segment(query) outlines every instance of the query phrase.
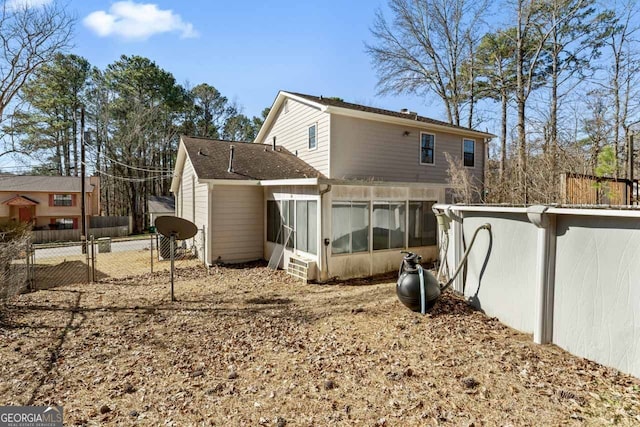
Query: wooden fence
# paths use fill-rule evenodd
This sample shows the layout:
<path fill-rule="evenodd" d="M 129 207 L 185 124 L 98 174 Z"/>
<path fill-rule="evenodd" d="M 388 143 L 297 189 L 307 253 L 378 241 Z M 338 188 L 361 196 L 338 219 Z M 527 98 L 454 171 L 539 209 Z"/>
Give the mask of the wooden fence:
<path fill-rule="evenodd" d="M 130 216 L 94 216 L 90 218 L 90 223 L 89 227 L 92 228 L 118 227 L 123 226 L 130 226 Z"/>
<path fill-rule="evenodd" d="M 81 229 L 71 229 L 67 230 L 46 230 L 32 231 L 32 243 L 39 243 L 62 242 L 71 241 L 75 242 L 80 241 L 81 233 Z M 129 228 L 127 224 L 126 226 L 94 228 L 89 228 L 88 236 L 92 235 L 96 238 L 107 237 L 125 237 L 129 235 Z"/>
<path fill-rule="evenodd" d="M 637 197 L 633 197 L 633 188 L 637 188 L 637 180 L 632 181 L 624 179 L 618 179 L 576 174 L 564 174 L 561 176 L 562 194 L 562 204 L 579 205 L 628 205 L 637 204 Z"/>

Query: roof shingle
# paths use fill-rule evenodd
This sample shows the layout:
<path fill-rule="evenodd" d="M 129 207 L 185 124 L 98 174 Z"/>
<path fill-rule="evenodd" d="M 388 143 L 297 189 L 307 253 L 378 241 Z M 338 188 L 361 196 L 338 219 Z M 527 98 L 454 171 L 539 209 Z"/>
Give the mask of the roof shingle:
<path fill-rule="evenodd" d="M 181 136 L 188 155 L 199 179 L 252 180 L 271 180 L 309 178 L 324 177 L 321 173 L 291 153 L 283 147 L 277 146 L 274 152 L 271 145 L 228 141 Z M 231 146 L 234 146 L 233 172 L 228 171 Z"/>
<path fill-rule="evenodd" d="M 157 213 L 166 212 L 171 212 L 175 211 L 175 202 L 174 197 L 170 196 L 150 196 L 148 199 L 148 208 L 149 212 Z"/>
<path fill-rule="evenodd" d="M 60 193 L 81 193 L 81 180 L 79 177 L 57 176 L 40 176 L 18 175 L 0 175 L 0 191 L 23 192 L 37 192 Z M 85 192 L 93 192 L 93 187 L 88 177 L 85 181 L 86 185 Z"/>
<path fill-rule="evenodd" d="M 407 113 L 372 107 L 346 102 L 337 98 L 332 97 L 328 98 L 321 96 L 316 96 L 292 92 L 286 92 L 293 95 L 327 106 L 331 106 L 371 113 L 405 119 L 414 120 L 420 122 L 439 126 L 443 126 L 458 130 L 462 130 L 475 132 L 486 133 L 473 129 L 455 125 L 450 123 L 418 115 L 415 113 Z"/>

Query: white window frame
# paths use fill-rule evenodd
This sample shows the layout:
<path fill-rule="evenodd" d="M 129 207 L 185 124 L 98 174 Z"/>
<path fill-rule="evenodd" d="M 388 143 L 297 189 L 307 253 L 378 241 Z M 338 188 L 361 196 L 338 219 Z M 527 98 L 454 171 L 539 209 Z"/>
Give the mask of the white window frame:
<path fill-rule="evenodd" d="M 371 252 L 394 251 L 401 249 L 407 249 L 408 231 L 408 220 L 407 222 L 408 202 L 405 200 L 372 200 L 370 208 L 370 226 L 371 236 L 370 238 L 371 242 L 370 244 Z M 393 247 L 377 249 L 374 248 L 373 235 L 373 223 L 374 209 L 375 205 L 384 205 L 388 206 L 393 205 L 404 205 L 404 213 L 403 217 L 404 225 L 404 232 L 403 245 L 400 247 Z M 388 228 L 388 237 L 389 247 L 391 244 L 391 234 Z"/>
<path fill-rule="evenodd" d="M 307 133 L 307 146 L 309 151 L 314 151 L 318 149 L 318 124 L 317 122 L 308 126 Z M 315 144 L 312 148 L 310 143 L 311 141 L 309 133 L 311 128 L 314 128 L 314 134 Z"/>
<path fill-rule="evenodd" d="M 435 163 L 436 145 L 436 136 L 434 133 L 426 132 L 420 132 L 419 143 L 419 162 L 421 165 L 434 166 L 435 166 L 436 162 Z M 422 136 L 425 135 L 431 135 L 433 138 L 433 162 L 430 163 L 422 161 Z"/>
<path fill-rule="evenodd" d="M 58 229 L 62 230 L 63 229 L 74 229 L 74 222 L 73 218 L 68 218 L 64 217 L 66 218 L 56 218 L 55 220 L 56 226 L 57 224 Z M 70 224 L 70 227 L 65 226 Z"/>
<path fill-rule="evenodd" d="M 475 153 L 476 145 L 476 141 L 475 139 L 467 138 L 463 138 L 462 141 L 462 163 L 465 168 L 474 169 L 475 169 L 476 161 L 476 151 Z M 464 158 L 465 152 L 465 142 L 468 141 L 473 142 L 473 166 L 467 166 L 464 164 L 465 160 Z"/>
<path fill-rule="evenodd" d="M 353 200 L 334 200 L 331 204 L 331 208 L 332 210 L 334 205 L 338 205 L 349 206 L 350 208 L 355 205 L 362 206 L 367 206 L 368 212 L 368 245 L 367 250 L 363 251 L 353 252 L 353 231 L 351 228 L 349 235 L 349 252 L 337 253 L 333 252 L 333 234 L 331 237 L 331 257 L 337 257 L 354 255 L 372 253 L 372 205 L 371 201 Z M 334 215 L 332 211 L 330 215 Z"/>
<path fill-rule="evenodd" d="M 53 206 L 56 207 L 72 207 L 73 205 L 73 195 L 71 194 L 66 193 L 64 194 L 54 194 L 53 197 Z M 62 202 L 66 202 L 68 199 L 68 204 L 66 203 L 59 203 L 61 204 L 56 203 L 57 201 Z"/>

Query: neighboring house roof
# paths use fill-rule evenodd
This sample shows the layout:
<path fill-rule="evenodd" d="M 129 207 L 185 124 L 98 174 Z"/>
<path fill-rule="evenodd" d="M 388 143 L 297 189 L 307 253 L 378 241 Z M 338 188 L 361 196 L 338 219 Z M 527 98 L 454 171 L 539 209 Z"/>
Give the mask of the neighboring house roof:
<path fill-rule="evenodd" d="M 257 136 L 255 141 L 261 141 L 277 115 L 280 106 L 286 98 L 293 99 L 305 103 L 328 113 L 356 116 L 370 120 L 396 123 L 401 124 L 453 132 L 477 137 L 488 138 L 496 137 L 495 135 L 456 125 L 409 112 L 394 111 L 351 103 L 334 98 L 328 98 L 292 92 L 280 91 L 277 96 L 265 121 Z"/>
<path fill-rule="evenodd" d="M 150 196 L 148 199 L 148 211 L 152 213 L 156 213 L 175 212 L 175 200 L 173 196 Z"/>
<path fill-rule="evenodd" d="M 77 177 L 51 176 L 8 175 L 2 175 L 0 178 L 0 191 L 20 192 L 36 192 L 59 193 L 81 193 L 81 179 Z M 85 192 L 92 192 L 94 187 L 90 182 L 89 178 L 86 178 Z"/>
<path fill-rule="evenodd" d="M 324 177 L 321 173 L 282 147 L 278 146 L 273 150 L 271 145 L 246 142 L 237 142 L 182 136 L 181 141 L 192 164 L 199 180 L 274 180 Z M 233 173 L 228 171 L 231 145 L 234 147 Z"/>

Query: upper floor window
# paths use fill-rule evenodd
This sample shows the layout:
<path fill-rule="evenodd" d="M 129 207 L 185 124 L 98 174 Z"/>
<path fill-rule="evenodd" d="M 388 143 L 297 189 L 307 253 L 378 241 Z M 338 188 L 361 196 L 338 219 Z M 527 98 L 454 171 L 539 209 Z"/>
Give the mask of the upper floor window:
<path fill-rule="evenodd" d="M 465 139 L 463 141 L 463 162 L 464 166 L 469 167 L 475 167 L 475 140 Z"/>
<path fill-rule="evenodd" d="M 421 133 L 420 154 L 420 164 L 434 164 L 435 142 L 435 135 L 426 133 Z"/>
<path fill-rule="evenodd" d="M 53 197 L 53 206 L 72 206 L 73 199 L 71 194 L 55 194 Z"/>
<path fill-rule="evenodd" d="M 317 148 L 317 124 L 312 124 L 308 129 L 308 147 L 311 151 Z"/>

